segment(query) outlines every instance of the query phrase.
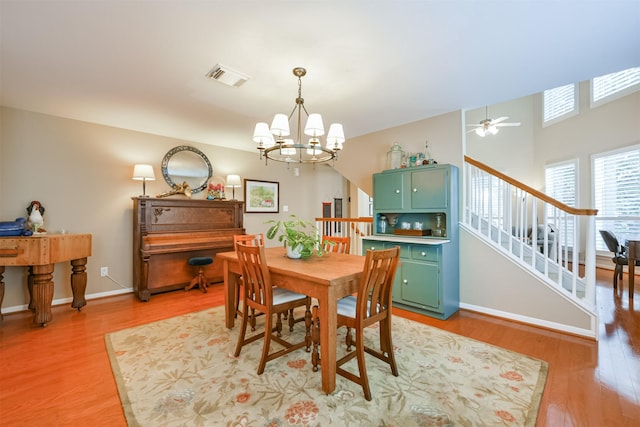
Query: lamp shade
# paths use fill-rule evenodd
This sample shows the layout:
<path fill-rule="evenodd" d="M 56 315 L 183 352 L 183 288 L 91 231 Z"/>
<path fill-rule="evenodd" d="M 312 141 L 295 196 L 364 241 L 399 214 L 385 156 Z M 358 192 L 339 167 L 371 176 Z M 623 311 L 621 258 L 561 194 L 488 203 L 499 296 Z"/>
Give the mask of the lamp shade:
<path fill-rule="evenodd" d="M 138 164 L 134 165 L 134 170 L 132 179 L 135 180 L 151 180 L 149 181 L 155 180 L 155 177 L 152 165 Z"/>
<path fill-rule="evenodd" d="M 271 125 L 270 132 L 274 135 L 279 137 L 288 136 L 290 133 L 289 127 L 288 118 L 285 114 L 279 113 L 275 115 Z"/>
<path fill-rule="evenodd" d="M 226 179 L 226 186 L 237 188 L 237 187 L 241 187 L 241 179 L 239 175 L 231 174 L 233 175 L 228 175 Z"/>
<path fill-rule="evenodd" d="M 320 114 L 316 113 L 313 113 L 309 115 L 304 131 L 304 134 L 309 136 L 316 137 L 324 135 L 324 128 L 322 118 Z"/>
<path fill-rule="evenodd" d="M 342 145 L 345 140 L 344 132 L 342 124 L 338 123 L 333 123 L 335 124 L 331 124 L 326 138 L 326 144 L 327 148 L 334 150 L 338 149 L 342 149 Z"/>
<path fill-rule="evenodd" d="M 260 122 L 256 124 L 253 137 L 253 141 L 257 143 L 259 148 L 267 148 L 272 147 L 275 143 L 273 136 L 270 131 L 267 123 L 263 122 Z"/>

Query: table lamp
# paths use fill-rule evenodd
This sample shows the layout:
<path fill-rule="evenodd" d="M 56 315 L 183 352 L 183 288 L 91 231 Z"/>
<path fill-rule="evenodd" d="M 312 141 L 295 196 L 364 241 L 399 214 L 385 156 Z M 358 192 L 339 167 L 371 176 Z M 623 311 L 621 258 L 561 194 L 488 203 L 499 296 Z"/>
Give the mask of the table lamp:
<path fill-rule="evenodd" d="M 239 175 L 228 175 L 226 179 L 226 186 L 228 187 L 232 187 L 232 200 L 236 200 L 235 195 L 235 188 L 240 188 L 241 186 L 241 180 Z"/>
<path fill-rule="evenodd" d="M 134 166 L 134 170 L 132 180 L 143 180 L 143 194 L 139 197 L 150 197 L 146 195 L 146 181 L 148 180 L 152 181 L 155 180 L 155 177 L 152 165 L 137 164 Z"/>

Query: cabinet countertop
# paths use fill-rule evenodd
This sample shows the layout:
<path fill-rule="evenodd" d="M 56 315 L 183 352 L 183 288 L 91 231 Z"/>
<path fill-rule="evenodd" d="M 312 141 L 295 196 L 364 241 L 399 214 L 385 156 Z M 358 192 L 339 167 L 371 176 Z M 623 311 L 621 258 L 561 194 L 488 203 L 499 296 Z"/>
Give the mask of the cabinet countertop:
<path fill-rule="evenodd" d="M 440 245 L 450 243 L 450 240 L 441 238 L 425 237 L 412 237 L 393 235 L 372 235 L 363 237 L 363 240 L 371 240 L 378 241 L 395 242 L 415 244 L 430 245 Z"/>

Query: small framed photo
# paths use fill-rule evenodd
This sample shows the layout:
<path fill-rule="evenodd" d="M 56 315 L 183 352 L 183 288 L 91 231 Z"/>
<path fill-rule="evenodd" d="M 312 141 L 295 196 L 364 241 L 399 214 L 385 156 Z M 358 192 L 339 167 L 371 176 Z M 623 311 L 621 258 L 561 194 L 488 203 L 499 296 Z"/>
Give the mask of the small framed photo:
<path fill-rule="evenodd" d="M 244 184 L 245 193 L 244 196 L 244 208 L 246 213 L 279 213 L 279 182 L 264 181 L 245 179 Z"/>

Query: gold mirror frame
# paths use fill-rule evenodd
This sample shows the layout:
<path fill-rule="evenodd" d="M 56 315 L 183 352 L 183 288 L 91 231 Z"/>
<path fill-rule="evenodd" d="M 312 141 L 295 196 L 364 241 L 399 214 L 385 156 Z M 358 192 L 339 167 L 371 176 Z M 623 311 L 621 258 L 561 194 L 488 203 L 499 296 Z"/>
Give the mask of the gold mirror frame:
<path fill-rule="evenodd" d="M 162 173 L 165 180 L 172 188 L 185 182 L 189 185 L 192 193 L 197 193 L 206 189 L 209 181 L 213 175 L 213 169 L 209 160 L 205 154 L 196 148 L 189 146 L 179 146 L 170 150 L 164 157 L 161 166 Z"/>

